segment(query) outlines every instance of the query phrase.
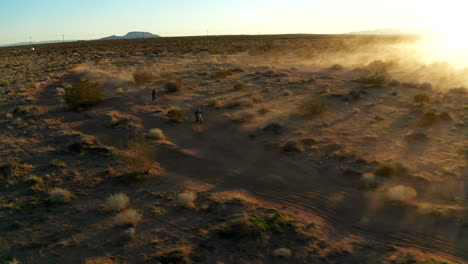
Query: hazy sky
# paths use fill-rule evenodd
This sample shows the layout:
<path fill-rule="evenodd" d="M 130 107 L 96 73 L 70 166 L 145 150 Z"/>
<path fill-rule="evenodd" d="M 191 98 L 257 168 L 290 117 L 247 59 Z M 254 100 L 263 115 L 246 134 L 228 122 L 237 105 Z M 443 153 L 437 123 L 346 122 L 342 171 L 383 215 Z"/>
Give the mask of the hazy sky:
<path fill-rule="evenodd" d="M 443 1 L 417 0 L 270 0 L 235 0 L 229 1 L 209 0 L 48 0 L 0 0 L 0 44 L 28 41 L 30 35 L 34 41 L 60 39 L 63 32 L 66 39 L 90 39 L 104 37 L 110 35 L 123 35 L 130 31 L 146 31 L 165 36 L 196 35 L 205 35 L 208 29 L 209 34 L 258 34 L 303 33 L 342 33 L 365 30 L 391 28 L 427 28 L 442 20 L 445 26 L 450 19 L 457 23 L 456 19 L 463 19 L 466 8 L 464 1 L 448 0 Z M 464 25 L 465 21 L 459 21 Z"/>

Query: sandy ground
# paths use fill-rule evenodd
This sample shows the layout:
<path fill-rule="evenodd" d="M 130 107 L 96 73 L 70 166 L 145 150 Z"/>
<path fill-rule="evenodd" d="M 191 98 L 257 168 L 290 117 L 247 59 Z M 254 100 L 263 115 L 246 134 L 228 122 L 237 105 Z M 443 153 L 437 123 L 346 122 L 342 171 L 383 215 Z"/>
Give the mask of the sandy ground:
<path fill-rule="evenodd" d="M 56 126 L 58 132 L 35 139 L 52 148 L 69 145 L 75 138 L 85 135 L 114 150 L 122 149 L 125 141 L 134 137 L 145 137 L 152 128 L 162 129 L 167 140 L 149 142 L 157 147 L 155 159 L 165 171 L 159 179 L 129 184 L 116 183 L 110 176 L 100 176 L 103 168 L 118 167 L 112 157 L 100 154 L 72 155 L 59 152 L 35 154 L 33 165 L 48 163 L 54 158 L 63 160 L 70 167 L 58 169 L 47 182 L 50 186 L 71 188 L 77 196 L 70 203 L 56 207 L 37 206 L 35 215 L 45 221 L 44 226 L 32 225 L 28 231 L 19 231 L 19 245 L 34 236 L 37 240 L 52 241 L 39 246 L 40 254 L 31 249 L 23 249 L 27 263 L 48 263 L 52 259 L 58 263 L 81 263 L 84 259 L 107 254 L 130 263 L 149 263 L 151 252 L 161 251 L 166 243 L 192 247 L 198 241 L 220 244 L 221 248 L 204 255 L 202 263 L 376 263 L 394 263 L 389 256 L 404 249 L 460 263 L 468 262 L 468 179 L 466 163 L 467 121 L 466 109 L 467 95 L 436 89 L 411 88 L 401 84 L 391 87 L 371 87 L 351 81 L 360 77 L 360 73 L 350 68 L 333 70 L 302 61 L 281 59 L 274 62 L 242 53 L 228 56 L 208 55 L 151 58 L 141 57 L 108 59 L 99 65 L 83 64 L 42 82 L 30 95 L 46 132 Z M 224 201 L 241 197 L 244 211 L 258 213 L 259 208 L 274 208 L 291 214 L 302 222 L 316 225 L 316 236 L 333 246 L 348 248 L 350 253 L 333 258 L 323 252 L 315 254 L 326 258 L 309 258 L 300 245 L 310 244 L 310 240 L 290 243 L 296 258 L 280 259 L 269 256 L 251 256 L 225 249 L 231 246 L 216 238 L 206 240 L 211 216 L 187 209 L 181 210 L 164 204 L 183 190 L 209 193 Z M 144 222 L 137 227 L 137 238 L 119 250 L 115 232 L 109 231 L 109 216 L 100 212 L 99 205 L 110 193 L 129 192 L 132 204 L 144 209 Z M 60 91 L 81 78 L 103 82 L 104 100 L 99 105 L 78 113 L 69 111 L 61 98 Z M 328 103 L 328 108 L 317 116 L 301 116 L 298 108 L 309 98 L 320 98 Z M 142 87 L 136 86 L 131 79 L 132 70 L 143 68 L 159 76 L 162 81 Z M 428 110 L 448 113 L 450 117 L 431 126 L 418 126 L 421 115 Z M 182 92 L 172 94 L 163 92 L 167 72 L 183 79 Z M 183 123 L 168 122 L 167 112 L 175 107 L 187 113 Z M 432 98 L 430 104 L 419 106 L 414 104 L 413 97 L 424 92 Z M 205 121 L 202 126 L 194 123 L 193 111 L 198 107 L 202 107 Z M 20 140 L 35 142 L 33 138 L 10 138 L 9 144 L 26 145 Z M 224 78 L 212 77 L 222 69 L 231 69 L 232 74 Z M 149 100 L 152 88 L 162 91 L 156 103 Z M 19 221 L 26 221 L 27 213 L 18 213 L 8 216 Z M 244 89 L 237 91 L 232 88 L 238 81 L 246 85 Z M 391 168 L 388 175 L 377 170 L 383 165 Z M 109 115 L 124 121 L 112 126 Z M 288 247 L 272 241 L 267 248 Z M 424 135 L 423 141 L 410 136 L 416 133 Z M 227 210 L 238 210 L 235 204 L 229 204 Z M 42 210 L 49 210 L 50 216 L 42 215 Z"/>

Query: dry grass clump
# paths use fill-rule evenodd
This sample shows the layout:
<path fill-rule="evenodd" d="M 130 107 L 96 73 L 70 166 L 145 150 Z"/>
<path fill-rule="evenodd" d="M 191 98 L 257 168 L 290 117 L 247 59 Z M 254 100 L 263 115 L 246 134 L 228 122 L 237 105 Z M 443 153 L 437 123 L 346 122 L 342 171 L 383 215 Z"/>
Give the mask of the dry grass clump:
<path fill-rule="evenodd" d="M 119 213 L 115 216 L 114 221 L 117 225 L 123 225 L 136 226 L 142 219 L 142 214 L 136 210 L 134 209 L 128 209 Z"/>
<path fill-rule="evenodd" d="M 60 188 L 53 188 L 49 193 L 49 201 L 53 203 L 64 203 L 70 200 L 71 196 L 71 194 L 68 190 Z"/>
<path fill-rule="evenodd" d="M 431 101 L 430 97 L 426 94 L 418 94 L 414 96 L 414 103 L 417 104 L 423 105 L 430 102 Z"/>
<path fill-rule="evenodd" d="M 243 83 L 239 82 L 234 85 L 234 90 L 236 91 L 240 91 L 245 89 L 245 85 Z"/>
<path fill-rule="evenodd" d="M 423 114 L 418 123 L 418 125 L 423 126 L 429 126 L 433 125 L 442 119 L 438 112 L 432 111 L 428 111 L 424 113 Z"/>
<path fill-rule="evenodd" d="M 168 111 L 167 115 L 169 119 L 170 120 L 178 123 L 183 122 L 184 115 L 185 115 L 183 111 L 179 109 L 170 109 L 172 110 Z"/>
<path fill-rule="evenodd" d="M 196 193 L 190 191 L 186 191 L 181 193 L 177 196 L 177 205 L 184 207 L 191 208 L 195 207 L 194 206 L 194 202 L 197 196 Z"/>
<path fill-rule="evenodd" d="M 118 263 L 116 262 L 111 258 L 107 256 L 103 257 L 99 257 L 90 259 L 86 259 L 85 264 L 114 264 Z"/>
<path fill-rule="evenodd" d="M 397 170 L 396 167 L 390 164 L 385 163 L 381 163 L 376 169 L 374 173 L 379 176 L 385 177 L 389 177 L 395 174 Z"/>
<path fill-rule="evenodd" d="M 417 195 L 417 193 L 415 189 L 411 187 L 402 185 L 397 185 L 387 189 L 386 195 L 388 199 L 395 201 L 408 201 L 414 199 Z"/>
<path fill-rule="evenodd" d="M 74 84 L 69 88 L 65 90 L 65 101 L 71 110 L 77 111 L 97 104 L 102 101 L 101 84 L 97 82 L 89 80 L 81 80 Z"/>
<path fill-rule="evenodd" d="M 251 94 L 250 92 L 250 98 L 254 101 L 252 102 L 258 103 L 263 101 L 263 97 L 258 93 L 256 92 L 252 92 Z"/>
<path fill-rule="evenodd" d="M 182 90 L 183 84 L 181 80 L 172 80 L 174 81 L 170 81 L 166 83 L 165 82 L 164 89 L 167 91 L 165 92 L 172 93 L 181 92 Z"/>
<path fill-rule="evenodd" d="M 330 103 L 320 99 L 312 98 L 307 100 L 303 103 L 303 104 L 299 106 L 299 114 L 303 116 L 317 116 L 325 112 L 330 107 Z"/>
<path fill-rule="evenodd" d="M 146 71 L 137 71 L 132 74 L 132 76 L 134 81 L 137 85 L 142 86 L 143 86 L 152 82 L 155 78 L 155 77 L 152 72 Z"/>
<path fill-rule="evenodd" d="M 256 120 L 256 116 L 254 112 L 246 111 L 244 112 L 242 112 L 235 115 L 232 120 L 237 122 L 244 123 L 250 123 Z"/>
<path fill-rule="evenodd" d="M 148 133 L 150 138 L 158 140 L 164 140 L 166 138 L 163 131 L 161 129 L 157 128 L 152 128 L 154 129 L 150 129 Z"/>
<path fill-rule="evenodd" d="M 300 153 L 305 151 L 305 148 L 303 144 L 300 140 L 290 140 L 283 146 L 283 150 L 284 152 L 295 153 Z"/>
<path fill-rule="evenodd" d="M 118 194 L 114 194 L 108 197 L 105 203 L 105 206 L 106 210 L 111 211 L 120 211 L 128 207 L 129 205 L 129 198 L 126 194 L 122 193 L 116 193 Z"/>
<path fill-rule="evenodd" d="M 342 65 L 338 64 L 334 64 L 330 69 L 336 71 L 344 70 L 344 67 Z"/>
<path fill-rule="evenodd" d="M 121 152 L 119 156 L 119 160 L 129 174 L 143 175 L 148 174 L 154 168 L 156 163 L 154 160 L 155 148 L 152 144 L 148 144 L 144 142 L 136 141 L 131 141 L 127 143 L 128 149 Z"/>
<path fill-rule="evenodd" d="M 215 99 L 211 101 L 210 105 L 215 108 L 220 108 L 224 107 L 224 103 L 220 100 L 219 99 Z"/>
<path fill-rule="evenodd" d="M 292 251 L 290 249 L 286 248 L 278 248 L 273 251 L 272 255 L 276 257 L 284 257 L 282 258 L 288 257 L 292 255 Z"/>

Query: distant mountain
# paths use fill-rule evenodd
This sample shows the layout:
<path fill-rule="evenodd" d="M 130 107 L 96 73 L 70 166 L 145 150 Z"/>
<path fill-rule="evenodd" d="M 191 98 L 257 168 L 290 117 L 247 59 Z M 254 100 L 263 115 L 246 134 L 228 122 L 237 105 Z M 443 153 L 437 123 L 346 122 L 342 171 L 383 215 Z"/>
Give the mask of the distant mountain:
<path fill-rule="evenodd" d="M 397 29 L 381 29 L 364 31 L 354 32 L 348 33 L 348 34 L 367 35 L 414 35 L 419 34 L 415 31 L 414 31 L 407 29 L 401 29 L 395 28 Z"/>
<path fill-rule="evenodd" d="M 33 42 L 31 43 L 32 45 L 45 44 L 56 43 L 60 43 L 64 41 L 60 40 L 50 40 L 48 41 Z M 31 42 L 21 42 L 19 43 L 8 44 L 0 45 L 0 47 L 18 46 L 29 45 L 30 45 L 30 43 Z M 65 42 L 73 42 L 78 40 L 65 40 Z"/>
<path fill-rule="evenodd" d="M 144 32 L 132 31 L 134 32 L 130 32 L 123 36 L 118 36 L 114 35 L 107 37 L 102 38 L 99 40 L 104 40 L 121 39 L 126 39 L 145 38 L 156 38 L 161 36 L 154 34 L 153 34 L 149 32 Z"/>

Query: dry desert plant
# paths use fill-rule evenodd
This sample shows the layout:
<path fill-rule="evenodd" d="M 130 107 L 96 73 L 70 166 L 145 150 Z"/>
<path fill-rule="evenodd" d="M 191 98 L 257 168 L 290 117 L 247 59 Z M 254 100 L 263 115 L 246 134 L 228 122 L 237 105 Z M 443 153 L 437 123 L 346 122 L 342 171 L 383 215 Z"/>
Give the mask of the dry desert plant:
<path fill-rule="evenodd" d="M 142 218 L 142 214 L 136 210 L 134 209 L 128 209 L 126 210 L 121 212 L 115 216 L 114 220 L 117 225 L 126 225 L 135 226 L 140 222 Z"/>
<path fill-rule="evenodd" d="M 303 116 L 315 116 L 319 115 L 323 113 L 330 107 L 330 103 L 320 99 L 313 98 L 306 100 L 303 104 L 299 106 L 299 114 Z"/>
<path fill-rule="evenodd" d="M 137 85 L 142 86 L 143 86 L 152 82 L 155 78 L 153 74 L 151 72 L 147 71 L 137 71 L 132 74 L 132 76 L 134 81 Z"/>
<path fill-rule="evenodd" d="M 95 105 L 102 101 L 101 84 L 97 82 L 89 80 L 81 80 L 74 84 L 69 88 L 65 92 L 65 101 L 71 110 L 78 110 Z"/>
<path fill-rule="evenodd" d="M 180 193 L 177 197 L 177 205 L 184 207 L 191 208 L 189 207 L 194 207 L 194 204 L 193 204 L 196 198 L 196 194 L 194 192 L 188 191 L 187 191 Z"/>
<path fill-rule="evenodd" d="M 166 138 L 163 131 L 161 129 L 157 128 L 152 128 L 154 129 L 150 129 L 148 133 L 150 138 L 158 140 L 164 140 Z"/>
<path fill-rule="evenodd" d="M 67 190 L 60 188 L 53 188 L 49 193 L 49 201 L 55 203 L 64 203 L 68 201 L 71 197 L 71 193 Z"/>
<path fill-rule="evenodd" d="M 106 210 L 111 211 L 120 211 L 128 207 L 129 205 L 129 199 L 127 195 L 123 193 L 119 193 L 111 195 L 106 199 L 105 206 Z"/>
<path fill-rule="evenodd" d="M 179 109 L 171 109 L 167 114 L 168 117 L 171 121 L 176 122 L 178 123 L 183 122 L 184 114 L 185 113 L 181 110 Z"/>
<path fill-rule="evenodd" d="M 397 201 L 408 201 L 415 198 L 417 195 L 417 193 L 415 189 L 411 187 L 402 185 L 398 185 L 392 187 L 387 190 L 386 195 L 390 200 Z"/>

